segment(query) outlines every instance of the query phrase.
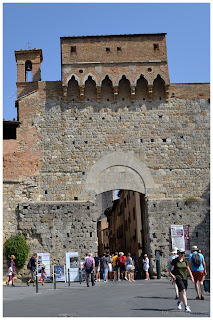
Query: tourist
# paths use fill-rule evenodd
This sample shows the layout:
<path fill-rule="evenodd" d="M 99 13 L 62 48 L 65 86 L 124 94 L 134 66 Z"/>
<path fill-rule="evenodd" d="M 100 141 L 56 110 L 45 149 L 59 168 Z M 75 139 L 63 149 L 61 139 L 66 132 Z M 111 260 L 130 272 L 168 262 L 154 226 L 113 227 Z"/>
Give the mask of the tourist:
<path fill-rule="evenodd" d="M 149 259 L 147 255 L 148 254 L 144 254 L 143 265 L 143 269 L 145 273 L 146 278 L 144 279 L 146 280 L 150 280 L 149 271 L 148 272 L 149 268 Z"/>
<path fill-rule="evenodd" d="M 179 299 L 177 303 L 177 307 L 180 311 L 182 308 L 182 303 L 184 304 L 185 308 L 185 312 L 191 312 L 190 308 L 187 304 L 187 299 L 186 292 L 188 284 L 187 279 L 187 270 L 191 278 L 192 282 L 194 282 L 194 279 L 188 264 L 187 259 L 186 261 L 184 255 L 186 250 L 182 249 L 178 249 L 177 252 L 178 253 L 178 257 L 172 260 L 170 263 L 169 269 L 170 275 L 174 280 L 176 282 L 179 292 Z M 174 268 L 173 272 L 171 272 L 172 266 L 174 266 Z"/>
<path fill-rule="evenodd" d="M 116 253 L 112 256 L 112 265 L 114 276 L 114 280 L 118 280 L 119 279 L 118 276 L 118 267 L 117 262 L 118 256 L 118 252 L 114 252 Z"/>
<path fill-rule="evenodd" d="M 100 281 L 100 257 L 99 257 L 97 252 L 95 252 L 95 258 L 94 256 L 95 264 L 95 281 Z"/>
<path fill-rule="evenodd" d="M 131 258 L 131 253 L 128 253 L 125 261 L 126 269 L 128 276 L 128 280 L 131 282 L 135 282 L 134 277 L 134 269 L 135 269 L 132 257 Z"/>
<path fill-rule="evenodd" d="M 189 256 L 189 266 L 191 270 L 194 277 L 195 287 L 197 294 L 196 300 L 197 299 L 205 300 L 204 299 L 204 284 L 203 286 L 204 279 L 207 273 L 206 272 L 206 266 L 205 262 L 204 257 L 200 252 L 199 254 L 198 247 L 196 246 L 192 246 L 191 250 L 192 252 Z M 199 288 L 199 283 L 200 285 L 200 291 Z"/>
<path fill-rule="evenodd" d="M 113 261 L 112 259 L 114 256 L 114 254 L 113 254 L 110 256 L 109 254 L 110 260 L 108 263 L 108 272 L 110 280 L 111 281 L 115 280 L 114 279 L 114 274 L 112 265 Z"/>
<path fill-rule="evenodd" d="M 36 284 L 36 268 L 37 262 L 36 257 L 37 259 L 37 255 L 38 254 L 34 253 L 30 260 L 30 267 L 31 277 L 27 282 L 27 284 L 29 287 L 29 283 L 33 280 L 34 283 L 33 284 L 34 287 Z"/>
<path fill-rule="evenodd" d="M 127 273 L 125 263 L 126 257 L 123 252 L 119 252 L 119 256 L 117 260 L 118 260 L 120 269 L 120 274 L 122 281 L 123 279 L 128 280 L 127 277 Z"/>
<path fill-rule="evenodd" d="M 16 279 L 14 279 L 16 275 L 16 269 L 14 260 L 16 259 L 14 255 L 11 255 L 10 259 L 9 266 L 12 265 L 12 286 L 15 286 L 14 281 Z"/>
<path fill-rule="evenodd" d="M 133 272 L 134 276 L 134 279 L 136 279 L 136 273 L 138 272 L 137 263 L 137 258 L 134 252 L 131 256 L 132 260 L 133 260 L 133 264 L 135 268 L 134 269 L 134 274 Z"/>
<path fill-rule="evenodd" d="M 177 248 L 175 248 L 170 252 L 168 260 L 168 266 L 169 266 L 172 260 L 178 257 L 177 252 Z M 179 297 L 178 289 L 177 285 L 175 281 L 173 281 L 174 283 L 174 287 L 176 296 L 175 299 L 178 299 Z M 171 272 L 173 273 L 174 268 L 172 265 Z"/>
<path fill-rule="evenodd" d="M 139 275 L 141 279 L 144 277 L 143 264 L 143 254 L 142 252 L 138 259 L 138 267 Z"/>
<path fill-rule="evenodd" d="M 86 275 L 87 287 L 89 287 L 90 275 L 91 277 L 92 286 L 96 285 L 95 284 L 94 278 L 95 262 L 94 257 L 93 259 L 91 252 L 90 254 L 89 252 L 88 256 L 86 256 L 84 264 L 85 268 Z"/>
<path fill-rule="evenodd" d="M 6 283 L 8 287 L 10 282 L 11 281 L 13 285 L 13 275 L 12 277 L 13 271 L 13 265 L 11 264 L 9 264 L 8 273 L 8 281 L 7 279 Z"/>
<path fill-rule="evenodd" d="M 101 259 L 102 269 L 103 274 L 103 278 L 104 282 L 107 282 L 108 276 L 107 278 L 108 274 L 108 260 L 109 262 L 108 254 L 106 257 L 106 253 L 104 253 Z"/>
<path fill-rule="evenodd" d="M 42 264 L 41 275 L 42 284 L 44 287 L 45 284 L 46 279 L 47 281 L 47 274 L 45 269 L 46 265 L 45 263 Z"/>

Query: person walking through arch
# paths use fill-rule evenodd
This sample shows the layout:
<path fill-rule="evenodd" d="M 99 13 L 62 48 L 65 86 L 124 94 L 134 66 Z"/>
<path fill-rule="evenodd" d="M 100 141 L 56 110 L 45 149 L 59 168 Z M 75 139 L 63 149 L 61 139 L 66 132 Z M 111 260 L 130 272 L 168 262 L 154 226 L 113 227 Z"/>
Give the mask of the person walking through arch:
<path fill-rule="evenodd" d="M 194 277 L 195 288 L 197 293 L 197 295 L 196 299 L 200 300 L 198 299 L 204 300 L 204 284 L 203 284 L 205 276 L 206 276 L 206 266 L 205 262 L 204 257 L 201 253 L 198 252 L 198 247 L 196 246 L 192 246 L 191 250 L 192 252 L 189 256 L 189 266 L 191 270 Z M 200 285 L 200 291 L 199 288 L 199 283 Z"/>
<path fill-rule="evenodd" d="M 178 257 L 174 259 L 170 262 L 169 271 L 171 277 L 173 278 L 177 285 L 179 292 L 179 299 L 177 303 L 177 307 L 180 311 L 182 308 L 182 303 L 184 304 L 185 308 L 185 312 L 191 312 L 190 307 L 187 303 L 187 298 L 186 293 L 188 284 L 187 279 L 187 270 L 191 278 L 192 282 L 194 282 L 194 278 L 189 267 L 187 260 L 185 260 L 184 253 L 185 255 L 185 250 L 181 248 L 177 250 L 178 256 Z M 174 266 L 174 268 L 173 272 L 171 272 L 172 266 Z"/>

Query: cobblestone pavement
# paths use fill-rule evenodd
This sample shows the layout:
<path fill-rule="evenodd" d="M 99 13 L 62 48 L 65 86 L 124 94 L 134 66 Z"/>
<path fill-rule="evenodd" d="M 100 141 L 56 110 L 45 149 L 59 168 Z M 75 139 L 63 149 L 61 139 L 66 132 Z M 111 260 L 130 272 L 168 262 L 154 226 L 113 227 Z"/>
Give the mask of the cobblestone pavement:
<path fill-rule="evenodd" d="M 6 317 L 124 317 L 206 317 L 210 316 L 210 294 L 205 292 L 205 300 L 195 300 L 196 294 L 193 283 L 189 282 L 189 286 L 187 292 L 188 302 L 193 313 L 189 314 L 181 310 L 177 310 L 176 305 L 177 300 L 174 299 L 174 290 L 169 280 L 154 280 L 146 281 L 137 279 L 135 283 L 130 283 L 127 281 L 97 282 L 95 286 L 87 288 L 85 283 L 71 283 L 70 287 L 65 283 L 57 283 L 57 287 L 55 291 L 53 283 L 47 283 L 44 287 L 39 284 L 39 290 L 38 294 L 32 284 L 28 287 L 25 283 L 16 284 L 16 287 L 10 287 L 4 286 L 3 291 L 3 316 Z"/>

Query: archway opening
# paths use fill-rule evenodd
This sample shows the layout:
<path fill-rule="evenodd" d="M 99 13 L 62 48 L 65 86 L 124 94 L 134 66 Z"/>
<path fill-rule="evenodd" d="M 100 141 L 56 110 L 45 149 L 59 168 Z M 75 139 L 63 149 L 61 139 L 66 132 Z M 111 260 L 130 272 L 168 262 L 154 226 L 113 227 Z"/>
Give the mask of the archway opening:
<path fill-rule="evenodd" d="M 101 91 L 101 100 L 104 101 L 108 101 L 112 102 L 114 97 L 113 92 L 112 81 L 110 80 L 108 74 L 102 82 Z"/>
<path fill-rule="evenodd" d="M 119 82 L 119 87 L 118 91 L 119 95 L 119 100 L 122 101 L 126 101 L 131 99 L 131 92 L 130 81 L 126 78 L 127 77 L 123 75 L 121 80 Z"/>
<path fill-rule="evenodd" d="M 159 74 L 155 80 L 154 79 L 153 86 L 153 100 L 161 100 L 165 99 L 166 96 L 165 91 L 165 82 L 161 77 Z"/>
<path fill-rule="evenodd" d="M 136 88 L 136 92 L 135 97 L 138 101 L 140 99 L 143 100 L 148 100 L 148 83 L 146 79 L 145 79 L 143 75 L 141 75 L 137 82 Z"/>
<path fill-rule="evenodd" d="M 76 101 L 80 101 L 80 91 L 78 83 L 75 78 L 73 75 L 68 84 L 67 92 L 67 95 L 71 100 Z"/>
<path fill-rule="evenodd" d="M 142 265 L 142 258 L 144 254 L 148 252 L 148 236 L 146 212 L 146 202 L 144 194 L 131 190 L 119 190 L 116 197 L 116 190 L 102 193 L 96 196 L 97 231 L 98 241 L 98 255 L 101 257 L 105 253 L 112 255 L 118 252 L 123 252 L 126 257 L 128 253 L 130 253 L 135 262 L 135 277 L 140 278 L 144 278 L 145 276 Z"/>
<path fill-rule="evenodd" d="M 92 101 L 97 99 L 97 93 L 96 84 L 94 80 L 93 80 L 91 76 L 89 76 L 85 83 L 85 87 L 84 96 L 85 101 Z"/>

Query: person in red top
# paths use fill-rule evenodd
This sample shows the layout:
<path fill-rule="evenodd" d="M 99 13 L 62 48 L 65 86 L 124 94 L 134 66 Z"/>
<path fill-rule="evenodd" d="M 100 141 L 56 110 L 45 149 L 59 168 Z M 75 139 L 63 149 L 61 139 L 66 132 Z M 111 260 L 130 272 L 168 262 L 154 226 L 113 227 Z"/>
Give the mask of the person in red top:
<path fill-rule="evenodd" d="M 117 258 L 120 267 L 121 279 L 129 280 L 127 278 L 127 273 L 125 264 L 126 258 L 126 257 L 123 252 L 119 252 L 119 255 L 118 260 Z M 125 276 L 123 276 L 124 274 L 125 272 Z"/>

